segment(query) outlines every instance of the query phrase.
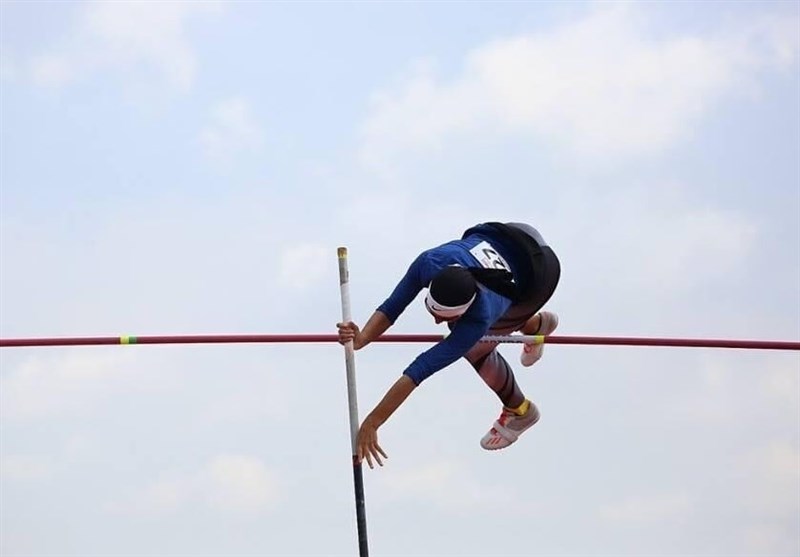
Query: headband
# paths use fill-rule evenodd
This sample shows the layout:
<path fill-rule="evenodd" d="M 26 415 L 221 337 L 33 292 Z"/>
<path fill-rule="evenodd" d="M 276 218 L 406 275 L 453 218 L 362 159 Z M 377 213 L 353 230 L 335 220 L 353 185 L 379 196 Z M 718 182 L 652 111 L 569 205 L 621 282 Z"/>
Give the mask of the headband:
<path fill-rule="evenodd" d="M 477 291 L 473 295 L 466 303 L 455 306 L 447 306 L 440 304 L 433 299 L 429 288 L 425 300 L 426 307 L 429 311 L 437 316 L 445 319 L 450 318 L 457 317 L 465 313 L 476 297 Z"/>

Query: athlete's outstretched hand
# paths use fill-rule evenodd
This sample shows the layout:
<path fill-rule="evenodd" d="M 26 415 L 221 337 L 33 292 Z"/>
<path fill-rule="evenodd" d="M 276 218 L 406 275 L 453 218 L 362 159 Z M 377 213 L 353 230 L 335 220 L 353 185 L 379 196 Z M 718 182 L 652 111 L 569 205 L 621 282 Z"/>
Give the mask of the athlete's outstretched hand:
<path fill-rule="evenodd" d="M 356 445 L 357 447 L 357 456 L 359 464 L 365 457 L 370 468 L 374 468 L 373 458 L 378 465 L 383 466 L 383 462 L 381 458 L 389 458 L 378 443 L 377 431 L 377 427 L 372 420 L 368 417 L 362 424 L 358 432 Z"/>

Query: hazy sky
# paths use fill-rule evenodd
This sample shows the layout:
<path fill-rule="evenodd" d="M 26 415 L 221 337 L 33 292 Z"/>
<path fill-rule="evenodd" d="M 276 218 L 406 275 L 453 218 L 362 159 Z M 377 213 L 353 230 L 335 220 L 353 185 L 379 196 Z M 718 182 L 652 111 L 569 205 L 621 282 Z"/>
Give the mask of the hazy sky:
<path fill-rule="evenodd" d="M 560 334 L 800 340 L 800 5 L 796 2 L 507 2 L 280 3 L 274 2 L 11 2 L 0 2 L 0 335 L 4 337 L 230 333 L 333 333 L 340 316 L 336 247 L 349 247 L 353 316 L 361 325 L 390 292 L 418 252 L 456 237 L 467 227 L 486 220 L 527 221 L 539 229 L 562 260 L 562 281 L 548 308 L 561 316 Z M 502 347 L 523 388 L 543 413 L 540 423 L 506 451 L 487 453 L 477 443 L 500 412 L 499 402 L 464 361 L 428 379 L 378 433 L 389 458 L 385 468 L 364 473 L 370 545 L 374 556 L 794 556 L 800 554 L 800 354 L 762 351 L 551 346 L 535 368 L 520 368 L 516 346 Z M 343 350 L 336 344 L 3 349 L 0 358 L 0 551 L 3 556 L 340 556 L 357 554 Z M 374 345 L 356 354 L 359 403 L 363 417 L 425 345 Z M 390 332 L 441 332 L 417 299 Z"/>

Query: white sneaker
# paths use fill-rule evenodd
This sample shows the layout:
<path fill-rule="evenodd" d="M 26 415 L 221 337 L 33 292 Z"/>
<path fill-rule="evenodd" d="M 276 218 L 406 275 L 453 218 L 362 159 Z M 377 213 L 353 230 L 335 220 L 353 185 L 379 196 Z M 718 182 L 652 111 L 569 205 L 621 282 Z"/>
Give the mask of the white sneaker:
<path fill-rule="evenodd" d="M 543 353 L 544 345 L 542 344 L 524 343 L 520 360 L 523 366 L 527 367 L 531 366 L 541 358 Z M 557 314 L 550 312 L 544 311 L 540 313 L 540 325 L 538 331 L 534 334 L 546 336 L 552 334 L 557 327 L 559 322 Z"/>
<path fill-rule="evenodd" d="M 500 416 L 491 429 L 480 441 L 481 447 L 487 450 L 496 450 L 505 448 L 514 443 L 522 433 L 538 422 L 540 415 L 538 408 L 531 401 L 528 410 L 522 417 L 507 408 L 503 408 Z"/>

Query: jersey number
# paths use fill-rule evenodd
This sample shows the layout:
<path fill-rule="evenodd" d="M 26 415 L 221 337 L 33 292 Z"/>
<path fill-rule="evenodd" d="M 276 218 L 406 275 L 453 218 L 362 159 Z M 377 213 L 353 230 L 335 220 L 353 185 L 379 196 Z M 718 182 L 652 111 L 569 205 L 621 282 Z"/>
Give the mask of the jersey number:
<path fill-rule="evenodd" d="M 510 267 L 500 254 L 486 241 L 482 241 L 470 250 L 470 252 L 478 261 L 482 267 L 487 268 L 499 269 L 511 271 Z"/>

